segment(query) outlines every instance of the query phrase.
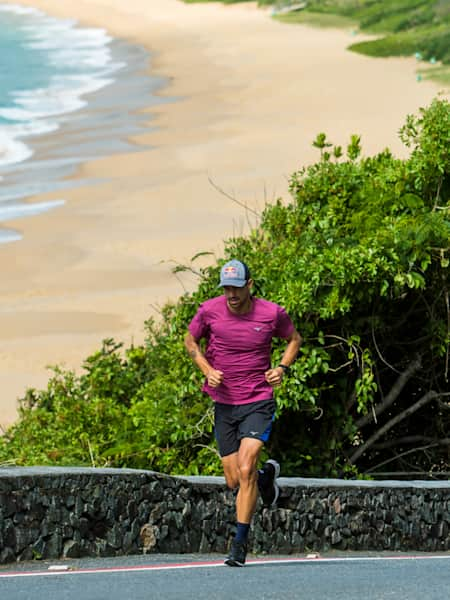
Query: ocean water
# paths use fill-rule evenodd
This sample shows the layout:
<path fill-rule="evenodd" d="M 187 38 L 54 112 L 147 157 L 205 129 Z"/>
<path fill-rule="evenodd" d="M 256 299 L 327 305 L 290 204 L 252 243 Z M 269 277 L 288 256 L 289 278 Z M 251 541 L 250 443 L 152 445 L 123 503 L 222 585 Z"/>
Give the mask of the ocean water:
<path fill-rule="evenodd" d="M 54 209 L 64 203 L 64 189 L 75 184 L 66 180 L 81 162 L 118 152 L 140 151 L 140 148 L 128 142 L 128 137 L 148 129 L 149 115 L 142 112 L 144 107 L 164 101 L 156 94 L 164 84 L 163 79 L 147 76 L 150 55 L 144 48 L 111 38 L 103 29 L 79 27 L 75 21 L 54 18 L 36 9 L 15 5 L 0 5 L 0 244 L 21 239 L 20 234 L 8 228 L 8 220 L 29 217 L 47 210 Z M 53 190 L 61 190 L 61 198 L 50 202 L 29 203 L 25 201 L 30 196 Z"/>

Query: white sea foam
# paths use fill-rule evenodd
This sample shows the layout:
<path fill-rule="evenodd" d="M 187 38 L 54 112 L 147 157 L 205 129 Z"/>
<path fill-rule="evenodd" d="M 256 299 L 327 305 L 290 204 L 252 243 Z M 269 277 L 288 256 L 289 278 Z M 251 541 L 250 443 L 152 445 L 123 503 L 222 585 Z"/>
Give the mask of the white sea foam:
<path fill-rule="evenodd" d="M 34 215 L 53 209 L 64 204 L 64 200 L 57 200 L 53 201 L 39 202 L 35 203 L 6 205 L 0 204 L 0 222 L 3 222 L 15 219 Z"/>
<path fill-rule="evenodd" d="M 13 230 L 5 229 L 0 229 L 0 243 L 8 243 L 21 240 L 22 236 L 17 232 Z"/>
<path fill-rule="evenodd" d="M 23 138 L 48 133 L 55 131 L 58 127 L 57 123 L 46 120 L 36 120 L 25 121 L 14 124 L 0 126 L 0 166 L 8 166 L 25 161 L 33 155 L 33 151 L 26 143 L 22 141 Z M 2 112 L 0 109 L 0 117 Z"/>
<path fill-rule="evenodd" d="M 25 144 L 17 139 L 13 135 L 9 135 L 5 128 L 0 128 L 0 164 L 5 165 L 9 165 L 26 160 L 32 155 L 32 150 Z"/>
<path fill-rule="evenodd" d="M 14 5 L 0 5 L 0 11 L 31 17 L 20 28 L 24 35 L 23 46 L 31 51 L 39 49 L 47 62 L 44 66 L 52 74 L 46 87 L 12 90 L 9 96 L 11 101 L 9 106 L 0 106 L 0 167 L 27 160 L 32 154 L 25 141 L 27 137 L 38 135 L 56 130 L 65 114 L 79 110 L 86 105 L 85 96 L 113 83 L 115 73 L 126 65 L 113 60 L 109 46 L 111 39 L 104 29 L 76 27 L 76 21 L 56 19 L 36 9 Z"/>
<path fill-rule="evenodd" d="M 20 15 L 43 15 L 44 13 L 38 9 L 33 7 L 28 7 L 20 5 L 10 4 L 6 5 L 0 5 L 0 11 L 5 12 L 11 12 Z"/>
<path fill-rule="evenodd" d="M 40 213 L 62 205 L 64 200 L 49 202 L 27 203 L 22 200 L 50 191 L 63 190 L 74 185 L 74 180 L 69 178 L 78 164 L 127 147 L 126 137 L 137 130 L 142 98 L 148 99 L 157 84 L 152 80 L 135 76 L 137 67 L 141 73 L 147 60 L 147 53 L 143 49 L 112 40 L 104 30 L 78 27 L 75 21 L 54 19 L 34 8 L 0 4 L 0 22 L 6 26 L 0 33 L 0 44 L 4 50 L 5 77 L 1 78 L 0 111 L 0 243 L 22 239 L 19 233 L 2 226 L 3 222 Z M 99 93 L 91 100 L 89 108 L 70 115 L 87 105 L 89 95 L 116 81 L 113 93 Z M 51 136 L 38 141 L 34 138 L 56 131 L 60 127 L 64 127 L 64 136 Z M 117 72 L 127 66 L 127 62 L 131 65 L 118 80 Z M 14 68 L 9 64 L 9 56 L 13 56 Z M 125 112 L 116 110 L 124 102 Z M 34 147 L 37 155 L 30 161 Z"/>

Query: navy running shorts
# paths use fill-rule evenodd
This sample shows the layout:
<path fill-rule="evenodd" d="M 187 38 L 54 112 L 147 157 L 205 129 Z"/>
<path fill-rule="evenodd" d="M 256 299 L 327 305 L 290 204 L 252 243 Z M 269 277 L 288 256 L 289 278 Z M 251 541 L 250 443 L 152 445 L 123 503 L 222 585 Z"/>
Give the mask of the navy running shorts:
<path fill-rule="evenodd" d="M 276 405 L 274 399 L 264 400 L 242 405 L 231 405 L 215 402 L 215 436 L 218 444 L 220 456 L 223 457 L 229 455 L 238 451 L 241 439 L 247 437 L 260 440 L 265 443 L 268 441 L 272 428 L 272 424 L 275 417 L 275 411 Z"/>

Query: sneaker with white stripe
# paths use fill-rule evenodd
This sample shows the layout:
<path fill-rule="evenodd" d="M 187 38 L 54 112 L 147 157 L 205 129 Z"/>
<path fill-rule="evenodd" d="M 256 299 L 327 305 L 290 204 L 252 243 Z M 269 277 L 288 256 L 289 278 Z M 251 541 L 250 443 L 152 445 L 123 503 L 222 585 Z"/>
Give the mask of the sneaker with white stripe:
<path fill-rule="evenodd" d="M 265 507 L 271 508 L 275 507 L 279 496 L 279 487 L 276 481 L 280 473 L 280 466 L 278 462 L 272 459 L 270 459 L 264 463 L 263 467 L 258 472 L 258 486 L 261 498 Z"/>

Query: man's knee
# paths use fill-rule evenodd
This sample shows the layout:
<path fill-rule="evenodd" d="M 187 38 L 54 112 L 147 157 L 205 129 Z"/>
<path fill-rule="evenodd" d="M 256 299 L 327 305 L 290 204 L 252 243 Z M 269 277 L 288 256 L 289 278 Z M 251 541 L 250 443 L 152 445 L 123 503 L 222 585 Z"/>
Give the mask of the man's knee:
<path fill-rule="evenodd" d="M 238 476 L 230 475 L 229 476 L 226 472 L 225 474 L 225 478 L 227 487 L 231 490 L 236 490 L 239 486 L 239 480 Z"/>
<path fill-rule="evenodd" d="M 262 443 L 256 440 L 244 438 L 241 444 L 237 459 L 238 468 L 240 481 L 244 483 L 251 483 L 257 478 L 257 468 L 260 452 L 262 447 Z"/>
<path fill-rule="evenodd" d="M 257 472 L 256 471 L 256 465 L 254 461 L 244 461 L 239 464 L 239 479 L 240 483 L 249 483 L 256 479 Z"/>
<path fill-rule="evenodd" d="M 244 462 L 237 465 L 235 469 L 228 468 L 224 469 L 224 473 L 227 487 L 232 490 L 235 490 L 240 487 L 241 484 L 246 484 L 252 480 L 256 475 L 256 469 L 253 462 Z"/>

